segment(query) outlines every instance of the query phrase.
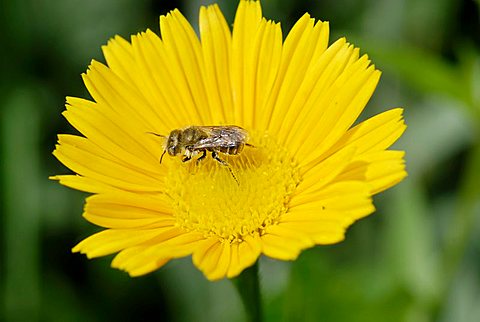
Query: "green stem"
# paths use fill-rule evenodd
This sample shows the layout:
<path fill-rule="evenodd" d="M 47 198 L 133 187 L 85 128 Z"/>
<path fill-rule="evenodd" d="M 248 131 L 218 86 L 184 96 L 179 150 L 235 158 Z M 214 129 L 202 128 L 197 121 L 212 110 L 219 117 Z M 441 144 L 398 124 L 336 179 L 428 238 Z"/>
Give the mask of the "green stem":
<path fill-rule="evenodd" d="M 241 298 L 244 305 L 247 317 L 247 321 L 252 322 L 262 322 L 262 312 L 260 291 L 260 287 L 258 269 L 258 260 L 254 265 L 246 269 L 236 278 L 232 280 Z"/>

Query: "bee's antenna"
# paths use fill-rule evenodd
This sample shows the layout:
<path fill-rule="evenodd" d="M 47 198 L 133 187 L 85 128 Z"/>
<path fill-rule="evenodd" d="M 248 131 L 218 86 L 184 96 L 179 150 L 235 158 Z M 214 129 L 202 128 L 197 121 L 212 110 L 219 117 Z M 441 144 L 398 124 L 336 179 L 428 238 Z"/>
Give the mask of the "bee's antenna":
<path fill-rule="evenodd" d="M 147 134 L 151 134 L 159 137 L 166 138 L 166 136 L 156 133 L 152 132 L 146 132 Z"/>
<path fill-rule="evenodd" d="M 163 157 L 165 155 L 166 151 L 167 150 L 164 150 L 161 156 L 159 161 L 161 165 Z"/>

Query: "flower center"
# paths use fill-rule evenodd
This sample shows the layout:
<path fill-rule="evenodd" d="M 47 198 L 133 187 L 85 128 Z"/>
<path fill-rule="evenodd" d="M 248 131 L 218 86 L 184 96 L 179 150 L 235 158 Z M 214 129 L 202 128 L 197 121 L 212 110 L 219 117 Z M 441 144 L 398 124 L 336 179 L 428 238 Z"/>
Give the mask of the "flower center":
<path fill-rule="evenodd" d="M 241 154 L 230 156 L 219 154 L 219 158 L 226 161 L 234 175 L 230 171 L 227 166 L 221 164 L 209 155 L 198 163 L 194 160 L 184 163 L 178 158 L 170 158 L 169 167 L 166 183 L 167 193 L 172 202 L 173 213 L 179 226 L 189 231 L 195 231 L 204 233 L 206 237 L 215 236 L 231 242 L 240 241 L 247 235 L 262 234 L 266 227 L 277 222 L 279 217 L 286 212 L 291 194 L 299 182 L 299 174 L 297 168 L 285 149 L 277 144 L 268 135 L 258 136 L 251 135 L 249 142 L 255 147 L 245 147 Z"/>

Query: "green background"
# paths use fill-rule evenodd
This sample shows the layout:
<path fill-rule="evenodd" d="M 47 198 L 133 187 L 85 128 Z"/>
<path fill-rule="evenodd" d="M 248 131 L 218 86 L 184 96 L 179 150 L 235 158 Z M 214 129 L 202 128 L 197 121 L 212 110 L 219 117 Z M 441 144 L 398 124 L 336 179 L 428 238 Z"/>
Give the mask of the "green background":
<path fill-rule="evenodd" d="M 330 21 L 332 40 L 344 36 L 368 54 L 383 74 L 380 84 L 363 117 L 397 106 L 404 107 L 408 130 L 395 147 L 407 151 L 408 178 L 396 187 L 375 197 L 377 212 L 352 226 L 342 244 L 305 250 L 296 262 L 283 262 L 262 258 L 260 264 L 265 319 L 269 321 L 480 321 L 480 12 L 478 0 L 360 0 L 289 1 L 263 0 L 263 9 L 265 17 L 282 22 L 284 34 L 306 10 L 316 18 Z M 158 33 L 158 16 L 178 7 L 196 27 L 199 6 L 210 1 L 94 0 L 5 0 L 0 3 L 0 212 L 0 321 L 243 321 L 245 317 L 242 305 L 229 280 L 210 283 L 193 266 L 190 259 L 175 260 L 154 274 L 134 279 L 109 267 L 111 257 L 89 261 L 83 255 L 71 254 L 70 249 L 80 240 L 99 229 L 83 220 L 81 214 L 85 194 L 61 186 L 47 179 L 49 175 L 69 173 L 51 154 L 58 133 L 77 133 L 61 116 L 65 96 L 89 97 L 80 78 L 92 58 L 103 61 L 100 46 L 117 33 L 126 38 L 149 27 Z M 218 1 L 227 18 L 232 23 L 238 1 Z"/>

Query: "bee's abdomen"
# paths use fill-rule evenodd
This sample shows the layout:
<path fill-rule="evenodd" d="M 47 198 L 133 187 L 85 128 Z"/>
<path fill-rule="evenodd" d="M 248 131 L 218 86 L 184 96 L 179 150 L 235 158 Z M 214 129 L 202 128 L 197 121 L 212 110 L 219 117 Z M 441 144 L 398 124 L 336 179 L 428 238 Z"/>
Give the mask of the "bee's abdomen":
<path fill-rule="evenodd" d="M 244 144 L 238 144 L 240 145 L 232 146 L 221 146 L 216 149 L 217 151 L 225 154 L 234 155 L 238 154 L 243 150 L 244 146 Z"/>

